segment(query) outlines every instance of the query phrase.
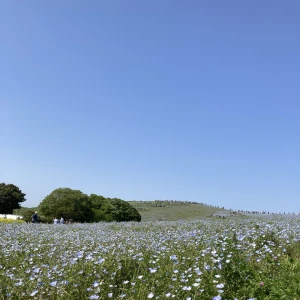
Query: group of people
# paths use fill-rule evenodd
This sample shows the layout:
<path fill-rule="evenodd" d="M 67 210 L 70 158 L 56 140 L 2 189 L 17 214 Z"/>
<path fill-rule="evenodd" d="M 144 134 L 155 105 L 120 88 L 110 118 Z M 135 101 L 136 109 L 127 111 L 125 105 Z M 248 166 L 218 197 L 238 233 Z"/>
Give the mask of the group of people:
<path fill-rule="evenodd" d="M 53 222 L 53 224 L 65 224 L 71 222 L 69 221 L 65 222 L 64 218 L 61 216 L 60 220 L 56 217 L 54 217 Z M 38 218 L 38 212 L 36 211 L 32 216 L 32 223 L 38 223 L 41 221 Z M 28 222 L 27 220 L 26 223 Z"/>
<path fill-rule="evenodd" d="M 56 217 L 53 219 L 53 223 L 56 224 L 62 224 L 66 223 L 64 222 L 64 218 L 62 216 L 59 221 Z"/>

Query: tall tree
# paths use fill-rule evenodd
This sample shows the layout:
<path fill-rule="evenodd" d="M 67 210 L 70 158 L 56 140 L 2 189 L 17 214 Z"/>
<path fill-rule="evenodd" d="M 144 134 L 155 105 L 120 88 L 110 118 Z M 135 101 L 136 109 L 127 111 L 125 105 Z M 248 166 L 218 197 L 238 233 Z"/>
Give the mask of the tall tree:
<path fill-rule="evenodd" d="M 48 195 L 44 199 L 40 204 L 38 208 L 40 212 L 48 221 L 53 219 L 55 217 L 59 217 L 63 216 L 65 220 L 70 219 L 81 222 L 89 222 L 93 221 L 94 217 L 90 202 L 88 195 L 82 193 L 81 191 L 68 188 L 58 188 Z"/>
<path fill-rule="evenodd" d="M 10 184 L 0 183 L 0 213 L 3 214 L 12 214 L 14 209 L 16 209 L 21 208 L 20 203 L 26 201 L 25 197 L 26 195 L 16 186 L 12 184 Z"/>

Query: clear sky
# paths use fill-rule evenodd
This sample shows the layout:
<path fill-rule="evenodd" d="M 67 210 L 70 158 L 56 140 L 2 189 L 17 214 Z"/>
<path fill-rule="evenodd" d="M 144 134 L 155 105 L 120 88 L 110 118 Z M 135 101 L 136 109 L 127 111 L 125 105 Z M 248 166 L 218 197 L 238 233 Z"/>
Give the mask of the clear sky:
<path fill-rule="evenodd" d="M 45 196 L 57 187 L 70 187 L 88 194 L 92 193 L 129 200 L 173 199 L 195 201 L 238 209 L 300 212 L 300 4 L 299 0 L 271 1 L 161 1 L 122 0 L 118 1 L 23 1 L 5 0 L 0 3 L 0 90 L 1 112 L 0 182 L 12 183 L 20 187 L 27 196 L 24 206 L 30 207 L 38 205 Z"/>

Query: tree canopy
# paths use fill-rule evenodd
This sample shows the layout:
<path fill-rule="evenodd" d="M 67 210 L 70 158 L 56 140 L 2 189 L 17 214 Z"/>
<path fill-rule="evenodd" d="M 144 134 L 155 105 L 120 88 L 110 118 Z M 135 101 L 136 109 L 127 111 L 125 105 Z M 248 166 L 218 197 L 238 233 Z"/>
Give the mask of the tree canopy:
<path fill-rule="evenodd" d="M 12 214 L 14 209 L 17 209 L 21 207 L 19 203 L 26 201 L 25 197 L 26 195 L 16 186 L 12 184 L 10 184 L 0 183 L 0 214 Z"/>
<path fill-rule="evenodd" d="M 75 220 L 81 222 L 88 222 L 93 219 L 93 212 L 91 208 L 91 204 L 88 195 L 82 193 L 81 191 L 68 188 L 58 188 L 48 195 L 44 199 L 40 204 L 38 208 L 39 213 L 43 215 L 48 221 L 52 220 L 55 217 Z"/>
<path fill-rule="evenodd" d="M 73 221 L 84 222 L 95 222 L 104 221 L 108 222 L 115 221 L 119 222 L 122 221 L 141 221 L 141 217 L 138 211 L 126 201 L 115 198 L 106 198 L 100 195 L 92 194 L 89 196 L 78 190 L 74 190 L 69 188 L 58 188 L 46 197 L 40 204 L 38 208 L 39 213 L 43 216 L 46 221 L 50 221 L 55 217 L 64 217 L 65 220 L 72 219 Z"/>
<path fill-rule="evenodd" d="M 114 199 L 107 198 L 110 203 L 113 207 L 111 214 L 114 220 L 119 222 L 120 221 L 135 221 L 140 222 L 141 220 L 141 216 L 136 208 L 135 208 L 127 202 L 123 200 L 116 198 L 112 198 Z"/>

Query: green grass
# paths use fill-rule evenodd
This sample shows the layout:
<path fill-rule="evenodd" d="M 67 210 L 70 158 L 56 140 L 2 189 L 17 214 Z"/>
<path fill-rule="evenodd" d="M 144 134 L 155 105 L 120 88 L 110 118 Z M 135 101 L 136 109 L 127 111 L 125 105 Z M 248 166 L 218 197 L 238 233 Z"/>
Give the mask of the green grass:
<path fill-rule="evenodd" d="M 155 201 L 130 201 L 128 202 L 138 210 L 142 217 L 142 222 L 153 221 L 166 221 L 189 220 L 202 219 L 211 218 L 211 215 L 213 215 L 215 219 L 218 215 L 232 218 L 236 218 L 236 216 L 230 216 L 231 211 L 205 205 L 201 204 L 180 204 L 172 202 L 170 204 L 162 202 L 163 206 L 155 206 Z"/>

